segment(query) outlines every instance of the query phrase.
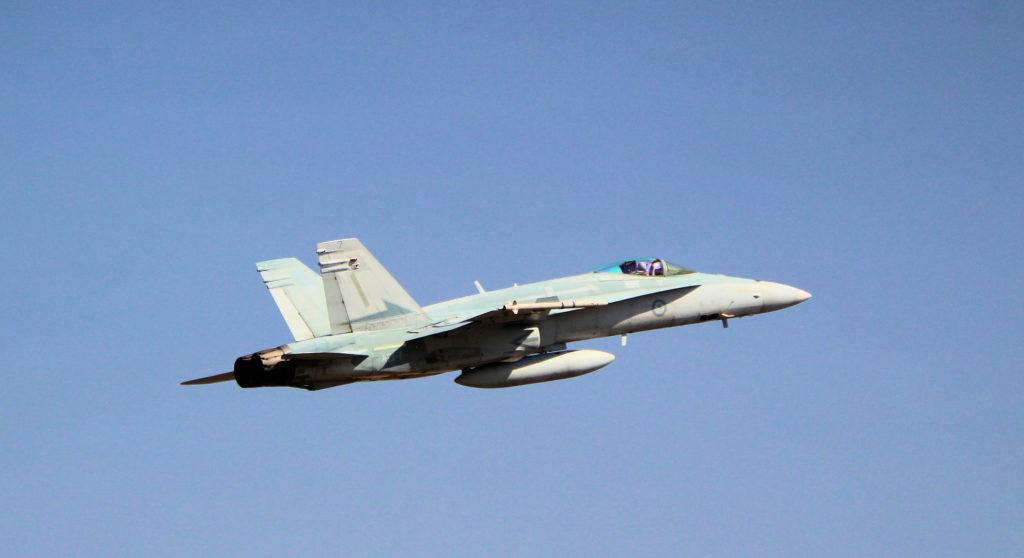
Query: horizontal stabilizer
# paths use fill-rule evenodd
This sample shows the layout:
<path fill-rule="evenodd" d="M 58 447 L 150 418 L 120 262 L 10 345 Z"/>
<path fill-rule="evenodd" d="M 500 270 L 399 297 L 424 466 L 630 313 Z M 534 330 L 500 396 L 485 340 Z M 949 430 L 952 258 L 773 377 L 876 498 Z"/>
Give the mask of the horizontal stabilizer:
<path fill-rule="evenodd" d="M 229 372 L 212 376 L 192 380 L 180 383 L 180 385 L 201 385 L 210 384 L 235 380 L 234 372 Z"/>

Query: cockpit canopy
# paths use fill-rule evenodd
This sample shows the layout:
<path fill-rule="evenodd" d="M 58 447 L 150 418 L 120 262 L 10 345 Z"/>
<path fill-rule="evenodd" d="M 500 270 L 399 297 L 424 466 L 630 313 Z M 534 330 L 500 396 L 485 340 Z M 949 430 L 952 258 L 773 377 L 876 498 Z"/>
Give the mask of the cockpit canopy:
<path fill-rule="evenodd" d="M 655 276 L 661 276 L 680 275 L 694 273 L 694 271 L 669 263 L 664 260 L 656 258 L 640 258 L 622 261 L 593 270 L 594 273 L 610 273 L 632 275 Z"/>

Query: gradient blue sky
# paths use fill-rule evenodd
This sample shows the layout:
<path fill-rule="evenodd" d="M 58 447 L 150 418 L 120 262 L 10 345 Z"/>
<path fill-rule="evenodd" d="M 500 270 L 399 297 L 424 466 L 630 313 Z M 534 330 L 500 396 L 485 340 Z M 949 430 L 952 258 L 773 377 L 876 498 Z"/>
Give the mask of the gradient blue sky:
<path fill-rule="evenodd" d="M 64 6 L 8 2 L 0 6 L 0 164 L 4 357 L 0 410 L 0 547 L 5 555 L 688 556 L 1018 556 L 1024 553 L 1024 361 L 1020 276 L 1024 268 L 1024 10 L 1019 3 L 429 3 L 105 3 Z M 236 356 L 284 343 L 290 336 L 252 265 L 259 260 L 294 255 L 311 264 L 316 241 L 357 235 L 422 305 L 474 292 L 473 279 L 493 288 L 576 273 L 630 255 L 656 255 L 695 269 L 794 284 L 815 294 L 810 302 L 783 312 L 736 321 L 727 331 L 712 324 L 635 335 L 624 349 L 612 338 L 579 345 L 616 352 L 615 364 L 583 378 L 506 390 L 471 390 L 452 383 L 452 374 L 416 381 L 356 385 L 321 391 L 178 386 L 185 379 L 226 371 Z"/>

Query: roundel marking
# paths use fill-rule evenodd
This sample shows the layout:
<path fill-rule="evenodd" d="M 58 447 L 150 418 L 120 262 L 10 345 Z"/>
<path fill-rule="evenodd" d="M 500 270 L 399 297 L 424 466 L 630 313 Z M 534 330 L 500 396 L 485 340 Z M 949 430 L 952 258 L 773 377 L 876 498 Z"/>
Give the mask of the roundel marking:
<path fill-rule="evenodd" d="M 660 299 L 656 299 L 652 304 L 652 312 L 657 316 L 664 316 L 667 310 L 665 301 Z"/>

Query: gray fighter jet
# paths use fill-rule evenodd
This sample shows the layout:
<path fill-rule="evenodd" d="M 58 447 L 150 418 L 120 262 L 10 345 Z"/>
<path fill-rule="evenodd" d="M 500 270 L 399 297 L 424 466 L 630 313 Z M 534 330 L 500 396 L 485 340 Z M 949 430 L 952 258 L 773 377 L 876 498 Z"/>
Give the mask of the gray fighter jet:
<path fill-rule="evenodd" d="M 611 264 L 583 274 L 487 292 L 477 283 L 478 294 L 421 307 L 356 238 L 318 243 L 319 275 L 293 257 L 257 263 L 257 267 L 296 341 L 237 358 L 232 372 L 184 382 L 185 386 L 235 380 L 240 387 L 287 386 L 315 390 L 357 382 L 416 378 L 461 370 L 455 382 L 469 387 L 502 388 L 574 377 L 598 370 L 615 360 L 614 354 L 596 350 L 566 350 L 567 343 L 620 334 L 624 345 L 627 333 L 714 321 L 728 328 L 728 320 L 788 308 L 812 297 L 808 292 L 784 284 L 696 272 L 657 258 L 635 258 Z"/>

